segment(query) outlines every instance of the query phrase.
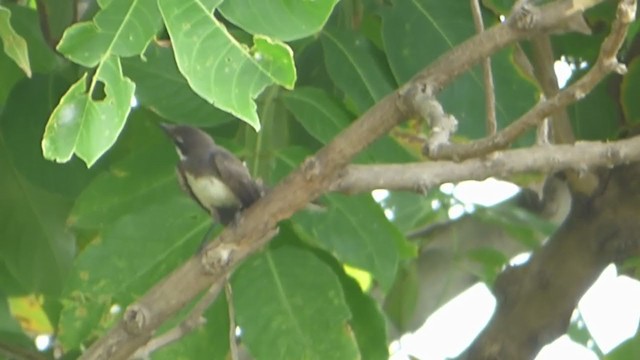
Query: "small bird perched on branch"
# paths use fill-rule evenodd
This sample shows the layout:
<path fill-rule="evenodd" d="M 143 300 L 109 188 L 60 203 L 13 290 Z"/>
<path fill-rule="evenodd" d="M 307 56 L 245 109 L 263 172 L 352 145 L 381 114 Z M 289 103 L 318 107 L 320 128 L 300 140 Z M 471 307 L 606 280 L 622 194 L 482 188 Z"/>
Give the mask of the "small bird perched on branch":
<path fill-rule="evenodd" d="M 198 128 L 182 125 L 161 124 L 161 126 L 172 140 L 175 146 L 180 159 L 176 168 L 179 181 L 183 190 L 216 220 L 225 226 L 232 222 L 241 210 L 250 206 L 263 195 L 263 186 L 253 179 L 245 165 L 234 155 L 226 149 L 216 144 L 208 134 Z"/>

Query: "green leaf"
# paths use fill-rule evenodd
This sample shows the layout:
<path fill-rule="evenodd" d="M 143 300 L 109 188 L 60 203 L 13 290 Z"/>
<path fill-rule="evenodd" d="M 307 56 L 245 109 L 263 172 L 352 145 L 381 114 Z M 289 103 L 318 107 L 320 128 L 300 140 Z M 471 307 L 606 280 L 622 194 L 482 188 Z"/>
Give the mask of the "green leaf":
<path fill-rule="evenodd" d="M 29 60 L 28 49 L 25 39 L 16 32 L 13 28 L 10 21 L 11 15 L 11 11 L 5 7 L 0 6 L 0 37 L 2 40 L 5 53 L 14 60 L 17 65 L 23 70 L 28 77 L 32 77 L 31 68 Z"/>
<path fill-rule="evenodd" d="M 230 328 L 228 304 L 223 292 L 207 310 L 204 314 L 206 323 L 183 337 L 178 341 L 172 343 L 164 347 L 153 353 L 153 360 L 173 360 L 178 359 L 201 360 L 227 360 L 229 351 L 230 335 L 229 336 Z M 170 326 L 174 327 L 177 325 L 171 322 Z M 176 320 L 181 321 L 183 317 Z"/>
<path fill-rule="evenodd" d="M 176 267 L 188 257 L 195 253 L 205 232 L 210 224 L 209 217 L 193 204 L 189 197 L 177 196 L 145 207 L 138 211 L 124 215 L 103 231 L 76 259 L 71 276 L 65 287 L 64 309 L 61 316 L 60 327 L 64 335 L 61 341 L 68 347 L 74 348 L 89 335 L 89 330 L 96 330 L 97 321 L 113 320 L 113 315 L 109 315 L 108 311 L 114 301 L 121 306 L 125 306 L 147 290 L 153 284 Z"/>
<path fill-rule="evenodd" d="M 388 68 L 383 67 L 379 59 L 381 54 L 365 37 L 352 32 L 336 29 L 328 29 L 322 32 L 321 38 L 324 51 L 324 58 L 329 74 L 334 82 L 356 105 L 359 112 L 363 113 L 378 101 L 393 91 L 395 87 L 392 77 Z"/>
<path fill-rule="evenodd" d="M 344 291 L 347 302 L 352 314 L 351 325 L 358 344 L 362 359 L 373 360 L 389 360 L 389 354 L 386 322 L 378 304 L 373 298 L 364 293 L 356 281 L 342 272 L 340 278 Z"/>
<path fill-rule="evenodd" d="M 180 73 L 174 59 L 171 49 L 154 46 L 149 46 L 144 58 L 136 57 L 123 59 L 123 73 L 136 83 L 136 98 L 140 105 L 151 109 L 164 118 L 177 123 L 184 123 L 194 125 L 218 125 L 233 120 L 232 116 L 216 108 L 197 95 L 189 86 L 186 80 Z"/>
<path fill-rule="evenodd" d="M 0 117 L 0 170 L 0 220 L 0 255 L 2 272 L 7 272 L 3 281 L 10 280 L 2 286 L 7 291 L 17 291 L 18 286 L 23 291 L 35 291 L 55 294 L 59 293 L 70 269 L 70 263 L 75 253 L 75 243 L 73 237 L 66 229 L 65 219 L 71 206 L 69 199 L 74 197 L 90 176 L 86 169 L 79 163 L 66 164 L 61 167 L 44 160 L 37 144 L 48 115 L 58 95 L 64 91 L 65 83 L 53 77 L 36 75 L 31 79 L 23 81 L 14 86 L 7 105 Z"/>
<path fill-rule="evenodd" d="M 582 99 L 572 106 L 568 108 L 568 110 L 576 137 L 582 140 L 601 140 L 601 141 L 614 139 L 618 136 L 620 119 L 620 108 L 618 101 L 623 101 L 623 108 L 628 105 L 627 101 L 632 94 L 626 93 L 623 88 L 622 99 L 618 99 L 611 94 L 610 86 L 611 76 L 600 83 L 589 93 Z M 629 111 L 634 112 L 629 108 L 624 111 Z M 638 102 L 634 98 L 633 102 Z"/>
<path fill-rule="evenodd" d="M 116 55 L 125 57 L 140 54 L 160 28 L 160 23 L 156 0 L 99 0 L 101 9 L 96 15 L 93 21 L 84 22 L 75 24 L 67 29 L 57 48 L 62 53 L 71 60 L 86 67 L 94 67 L 112 55 Z"/>
<path fill-rule="evenodd" d="M 320 89 L 302 87 L 286 93 L 283 97 L 286 106 L 294 115 L 297 121 L 314 137 L 324 144 L 328 143 L 341 131 L 348 126 L 354 117 L 338 102 Z M 402 147 L 392 138 L 385 136 L 376 141 L 356 159 L 361 162 L 401 162 L 416 159 L 409 152 Z"/>
<path fill-rule="evenodd" d="M 120 63 L 118 57 L 110 57 L 98 66 L 93 82 L 103 82 L 106 95 L 104 99 L 98 100 L 93 99 L 94 94 L 85 92 L 87 76 L 85 75 L 69 89 L 51 115 L 42 142 L 42 147 L 45 158 L 59 162 L 65 162 L 70 160 L 74 152 L 90 167 L 112 146 L 123 128 L 131 107 L 131 102 L 135 86 L 128 78 L 123 77 Z M 90 92 L 95 89 L 92 84 Z"/>
<path fill-rule="evenodd" d="M 69 272 L 71 262 L 75 253 L 75 241 L 65 227 L 64 219 L 70 207 L 70 203 L 58 195 L 50 193 L 29 183 L 19 172 L 9 157 L 7 143 L 3 132 L 0 132 L 0 168 L 3 169 L 0 179 L 0 237 L 0 260 L 26 291 L 58 294 Z"/>
<path fill-rule="evenodd" d="M 378 280 L 385 291 L 389 289 L 394 281 L 399 259 L 399 252 L 404 252 L 410 247 L 401 233 L 388 221 L 379 205 L 369 195 L 345 197 L 339 195 L 323 196 L 323 200 L 328 208 L 326 211 L 317 213 L 303 212 L 298 213 L 293 217 L 295 230 L 303 238 L 309 239 L 336 256 L 339 260 L 347 264 L 370 272 Z"/>
<path fill-rule="evenodd" d="M 268 1 L 258 0 L 235 0 L 223 2 L 219 9 L 226 18 L 249 33 L 265 35 L 285 41 L 289 41 L 309 36 L 321 30 L 327 20 L 338 0 L 293 1 L 281 0 Z"/>
<path fill-rule="evenodd" d="M 359 358 L 356 344 L 348 324 L 351 314 L 346 304 L 343 292 L 336 276 L 329 267 L 309 252 L 289 247 L 282 247 L 256 255 L 248 260 L 237 270 L 232 279 L 234 304 L 238 325 L 242 330 L 242 340 L 256 359 L 353 359 Z"/>
<path fill-rule="evenodd" d="M 284 94 L 283 98 L 286 106 L 294 115 L 296 119 L 309 133 L 323 144 L 329 143 L 338 133 L 349 125 L 353 116 L 338 102 L 320 89 L 307 87 L 301 87 Z"/>
<path fill-rule="evenodd" d="M 209 217 L 199 207 L 194 207 L 191 199 L 185 196 L 175 196 L 164 201 L 149 205 L 138 211 L 126 214 L 104 230 L 100 236 L 78 256 L 74 264 L 73 275 L 68 283 L 68 291 L 79 291 L 88 295 L 118 294 L 133 290 L 135 294 L 147 289 L 139 288 L 131 289 L 132 285 L 143 279 L 146 283 L 151 284 L 169 270 L 168 263 L 176 263 L 175 258 L 188 256 L 194 254 L 199 242 L 211 223 Z M 114 260 L 107 264 L 99 260 L 107 254 Z M 162 268 L 163 272 L 157 271 L 158 267 Z M 180 251 L 179 256 L 176 250 Z"/>
<path fill-rule="evenodd" d="M 250 49 L 233 38 L 226 29 L 213 15 L 210 7 L 197 0 L 159 0 L 160 9 L 171 38 L 178 67 L 196 93 L 219 108 L 230 113 L 251 125 L 254 129 L 259 130 L 260 125 L 254 100 L 269 84 L 278 84 L 292 89 L 296 78 L 292 52 L 286 44 L 258 36 L 254 38 L 254 47 Z"/>
<path fill-rule="evenodd" d="M 174 168 L 177 161 L 175 151 L 171 145 L 167 143 L 160 146 L 153 146 L 143 151 L 136 152 L 111 166 L 109 171 L 98 176 L 82 193 L 76 201 L 69 218 L 69 223 L 76 228 L 101 228 L 112 223 L 122 216 L 132 212 L 139 211 L 152 204 L 164 201 L 171 197 L 187 196 L 180 191 Z"/>
<path fill-rule="evenodd" d="M 63 94 L 69 83 L 55 76 L 45 76 L 37 74 L 31 79 L 24 79 L 14 86 L 5 108 L 0 117 L 0 130 L 5 134 L 9 155 L 16 168 L 25 179 L 46 191 L 58 194 L 70 199 L 76 197 L 93 174 L 77 158 L 65 164 L 55 164 L 43 158 L 41 149 L 38 145 L 48 118 L 56 103 Z"/>

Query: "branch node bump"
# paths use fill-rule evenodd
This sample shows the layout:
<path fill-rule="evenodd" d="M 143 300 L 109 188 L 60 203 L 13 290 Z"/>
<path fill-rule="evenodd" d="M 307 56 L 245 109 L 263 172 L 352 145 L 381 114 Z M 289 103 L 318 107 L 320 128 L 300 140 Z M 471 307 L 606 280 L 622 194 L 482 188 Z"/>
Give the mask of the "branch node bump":
<path fill-rule="evenodd" d="M 235 246 L 232 244 L 221 242 L 214 247 L 204 251 L 201 257 L 201 263 L 204 269 L 207 274 L 212 274 L 219 273 L 223 269 L 229 266 L 232 261 Z"/>
<path fill-rule="evenodd" d="M 626 74 L 628 69 L 627 68 L 625 64 L 621 63 L 617 63 L 613 70 L 616 73 L 620 75 L 624 75 Z"/>
<path fill-rule="evenodd" d="M 320 165 L 318 161 L 315 157 L 307 157 L 302 165 L 302 167 L 303 173 L 306 180 L 309 181 L 315 178 L 317 178 L 320 173 Z"/>
<path fill-rule="evenodd" d="M 536 25 L 538 21 L 539 17 L 539 9 L 538 9 L 530 4 L 526 0 L 518 4 L 515 5 L 511 15 L 507 21 L 507 24 L 511 27 L 517 30 L 521 30 L 526 31 L 532 30 Z"/>
<path fill-rule="evenodd" d="M 123 322 L 124 328 L 129 334 L 134 335 L 138 335 L 142 333 L 144 328 L 148 322 L 148 311 L 143 307 L 138 304 L 131 304 L 126 310 L 123 317 Z"/>

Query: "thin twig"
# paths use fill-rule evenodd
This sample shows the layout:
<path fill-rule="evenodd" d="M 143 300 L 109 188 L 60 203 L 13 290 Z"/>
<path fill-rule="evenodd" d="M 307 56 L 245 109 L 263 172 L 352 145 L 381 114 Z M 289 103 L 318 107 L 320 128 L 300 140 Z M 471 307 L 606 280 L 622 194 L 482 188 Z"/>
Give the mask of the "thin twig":
<path fill-rule="evenodd" d="M 485 91 L 486 128 L 487 132 L 487 135 L 494 135 L 497 130 L 497 125 L 495 105 L 495 90 L 492 73 L 491 62 L 491 58 L 487 57 L 482 61 L 483 75 L 483 79 Z M 479 0 L 470 0 L 473 18 L 477 33 L 484 31 L 484 27 Z"/>

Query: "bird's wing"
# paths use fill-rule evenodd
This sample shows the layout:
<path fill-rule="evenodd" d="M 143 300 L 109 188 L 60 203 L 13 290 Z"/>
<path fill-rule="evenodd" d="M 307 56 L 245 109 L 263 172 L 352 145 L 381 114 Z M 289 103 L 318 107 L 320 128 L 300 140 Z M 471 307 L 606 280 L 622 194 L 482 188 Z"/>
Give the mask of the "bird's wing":
<path fill-rule="evenodd" d="M 244 208 L 248 207 L 261 197 L 261 192 L 260 187 L 252 178 L 248 170 L 241 161 L 232 154 L 222 149 L 212 154 L 213 164 L 221 179 L 240 200 Z"/>
<path fill-rule="evenodd" d="M 187 180 L 185 176 L 185 170 L 182 162 L 179 162 L 176 168 L 176 172 L 178 180 L 179 180 L 179 184 L 182 190 L 192 198 L 199 206 L 203 208 L 206 212 L 211 214 L 212 210 L 203 204 L 195 195 L 191 189 L 191 187 L 187 184 Z"/>

